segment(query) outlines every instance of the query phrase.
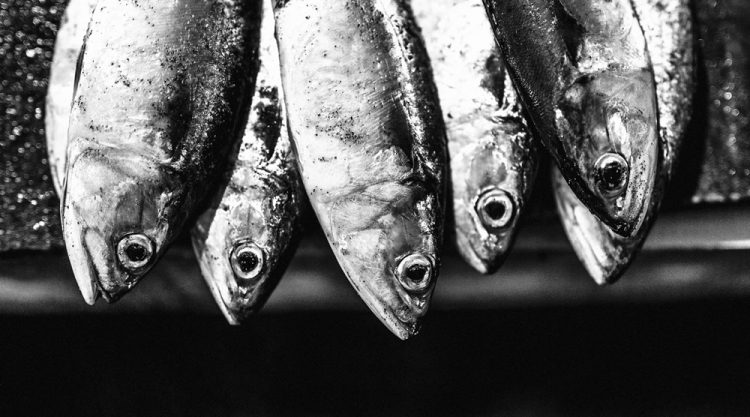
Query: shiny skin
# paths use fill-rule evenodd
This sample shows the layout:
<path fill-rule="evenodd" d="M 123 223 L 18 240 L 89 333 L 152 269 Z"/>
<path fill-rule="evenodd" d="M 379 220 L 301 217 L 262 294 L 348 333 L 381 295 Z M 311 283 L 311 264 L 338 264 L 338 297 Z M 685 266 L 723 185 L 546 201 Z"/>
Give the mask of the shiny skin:
<path fill-rule="evenodd" d="M 344 273 L 374 314 L 399 338 L 405 339 L 417 333 L 422 318 L 426 313 L 437 276 L 442 235 L 446 156 L 444 128 L 427 54 L 406 1 L 291 0 L 276 3 L 276 28 L 291 137 L 296 150 L 302 178 L 313 208 Z M 400 265 L 413 261 L 427 279 L 417 285 L 403 285 Z"/>
<path fill-rule="evenodd" d="M 93 303 L 99 291 L 109 302 L 118 299 L 137 284 L 176 237 L 188 218 L 198 214 L 209 190 L 224 171 L 229 151 L 241 137 L 240 115 L 246 114 L 252 75 L 257 69 L 257 58 L 260 3 L 186 0 L 165 2 L 153 0 L 112 0 L 99 3 L 95 10 L 78 67 L 70 125 L 65 188 L 63 192 L 62 215 L 65 242 L 76 278 L 87 302 Z M 151 241 L 148 263 L 137 269 L 127 268 L 117 245 L 132 233 Z M 134 256 L 139 257 L 143 251 L 133 251 Z"/>
<path fill-rule="evenodd" d="M 500 267 L 512 244 L 520 217 L 530 196 L 537 167 L 537 145 L 523 118 L 520 102 L 508 74 L 480 0 L 412 0 L 412 5 L 431 59 L 444 117 L 449 147 L 454 236 L 457 247 L 462 256 L 472 267 L 483 273 L 493 273 Z M 507 197 L 510 205 L 502 207 L 511 216 L 497 225 L 483 221 L 482 197 L 493 192 Z"/>

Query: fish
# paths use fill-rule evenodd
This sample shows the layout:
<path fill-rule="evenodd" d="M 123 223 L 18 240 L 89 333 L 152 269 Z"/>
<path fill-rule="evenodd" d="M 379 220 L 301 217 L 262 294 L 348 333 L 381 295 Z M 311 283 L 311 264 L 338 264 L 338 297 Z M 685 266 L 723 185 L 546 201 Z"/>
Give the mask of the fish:
<path fill-rule="evenodd" d="M 209 207 L 198 219 L 191 233 L 193 246 L 204 278 L 221 310 L 230 324 L 241 324 L 262 307 L 281 277 L 296 245 L 298 224 L 303 191 L 300 184 L 288 134 L 280 75 L 278 51 L 274 34 L 274 17 L 270 1 L 263 1 L 264 5 L 260 44 L 260 66 L 255 83 L 251 109 L 239 150 L 234 162 L 229 164 L 225 181 Z"/>
<path fill-rule="evenodd" d="M 429 304 L 439 271 L 444 215 L 447 159 L 445 131 L 428 56 L 409 5 L 403 0 L 327 0 L 291 0 L 275 2 L 276 30 L 289 127 L 303 183 L 312 207 L 343 272 L 365 303 L 390 331 L 403 340 L 417 334 Z"/>
<path fill-rule="evenodd" d="M 52 182 L 58 196 L 62 195 L 68 137 L 68 130 L 75 82 L 76 66 L 87 30 L 90 19 L 98 0 L 71 0 L 66 7 L 55 42 L 53 58 L 50 70 L 49 83 L 45 105 L 45 132 L 48 156 Z"/>
<path fill-rule="evenodd" d="M 553 181 L 558 211 L 567 235 L 577 255 L 593 279 L 600 285 L 615 283 L 632 262 L 645 240 L 657 216 L 663 196 L 671 178 L 675 175 L 675 168 L 691 119 L 697 78 L 692 13 L 689 0 L 632 0 L 645 34 L 654 71 L 657 94 L 661 159 L 654 191 L 654 196 L 650 201 L 645 221 L 633 237 L 624 237 L 615 233 L 588 211 L 564 180 L 559 170 L 553 170 Z"/>
<path fill-rule="evenodd" d="M 480 273 L 488 274 L 496 272 L 508 254 L 517 230 L 518 220 L 526 206 L 532 190 L 538 163 L 538 151 L 535 139 L 529 130 L 524 119 L 520 102 L 511 81 L 480 0 L 412 0 L 411 4 L 421 29 L 432 65 L 447 133 L 453 214 L 453 233 L 457 249 L 465 261 Z"/>
<path fill-rule="evenodd" d="M 100 294 L 108 302 L 115 302 L 137 285 L 181 232 L 188 219 L 198 216 L 225 169 L 232 149 L 240 141 L 244 125 L 241 119 L 248 114 L 253 74 L 257 74 L 261 4 L 257 2 L 178 0 L 167 2 L 152 0 L 112 0 L 98 4 L 93 13 L 76 68 L 73 103 L 70 118 L 61 214 L 64 240 L 73 271 L 85 301 L 92 305 Z"/>
<path fill-rule="evenodd" d="M 654 187 L 659 151 L 656 96 L 653 70 L 647 51 L 645 37 L 630 0 L 483 0 L 497 41 L 535 133 L 550 152 L 562 174 L 577 196 L 592 213 L 615 232 L 626 237 L 635 234 L 644 221 Z"/>

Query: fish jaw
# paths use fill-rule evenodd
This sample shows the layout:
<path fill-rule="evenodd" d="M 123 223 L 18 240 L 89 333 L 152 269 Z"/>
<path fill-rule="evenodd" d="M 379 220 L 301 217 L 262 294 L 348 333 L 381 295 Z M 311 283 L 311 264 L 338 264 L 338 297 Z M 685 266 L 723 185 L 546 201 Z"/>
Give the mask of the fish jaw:
<path fill-rule="evenodd" d="M 616 234 L 591 213 L 578 199 L 557 168 L 553 166 L 552 179 L 557 209 L 567 236 L 576 254 L 593 280 L 600 285 L 614 284 L 621 276 L 634 259 L 643 241 L 642 237 L 626 238 Z M 638 233 L 644 237 L 646 233 Z"/>
<path fill-rule="evenodd" d="M 418 333 L 429 303 L 438 275 L 438 231 L 437 201 L 434 194 L 421 184 L 382 183 L 371 186 L 361 192 L 349 194 L 338 199 L 323 209 L 325 218 L 324 229 L 330 231 L 329 242 L 346 276 L 368 306 L 391 332 L 404 341 Z"/>
<path fill-rule="evenodd" d="M 222 311 L 230 324 L 240 324 L 262 308 L 283 274 L 294 247 L 294 231 L 298 216 L 299 197 L 294 186 L 259 169 L 235 171 L 234 177 L 247 177 L 241 186 L 233 180 L 224 192 L 221 200 L 199 218 L 192 232 L 193 246 L 204 277 Z"/>
<path fill-rule="evenodd" d="M 170 183 L 160 171 L 158 164 L 136 153 L 110 148 L 98 148 L 90 142 L 76 139 L 70 143 L 68 155 L 69 159 L 62 205 L 63 234 L 74 274 L 86 301 L 91 304 L 95 301 L 97 289 L 108 302 L 116 301 L 133 288 L 157 261 L 178 225 L 172 224 L 165 220 L 173 202 L 180 197 L 166 185 Z M 174 216 L 177 221 L 184 221 L 184 216 Z"/>
<path fill-rule="evenodd" d="M 560 145 L 570 160 L 558 161 L 561 166 L 577 173 L 569 183 L 571 187 L 593 214 L 616 233 L 626 237 L 633 236 L 642 224 L 652 197 L 660 157 L 655 87 L 650 72 L 645 70 L 626 74 L 600 73 L 580 78 L 564 92 L 559 104 L 556 116 L 556 123 L 563 139 Z"/>

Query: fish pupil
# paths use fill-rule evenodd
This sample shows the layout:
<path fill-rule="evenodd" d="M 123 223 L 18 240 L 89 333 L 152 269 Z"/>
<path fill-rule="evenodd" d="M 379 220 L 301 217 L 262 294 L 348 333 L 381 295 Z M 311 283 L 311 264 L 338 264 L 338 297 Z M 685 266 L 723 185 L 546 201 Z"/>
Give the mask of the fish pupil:
<path fill-rule="evenodd" d="M 622 183 L 625 171 L 625 169 L 619 164 L 613 161 L 609 163 L 602 167 L 601 173 L 602 185 L 604 189 L 610 190 L 614 190 L 620 187 Z"/>
<path fill-rule="evenodd" d="M 419 283 L 425 280 L 428 276 L 429 272 L 427 266 L 423 265 L 413 265 L 407 268 L 406 274 L 406 278 L 412 281 L 412 282 Z"/>
<path fill-rule="evenodd" d="M 594 178 L 599 189 L 603 196 L 608 197 L 612 197 L 622 193 L 627 185 L 627 180 L 629 168 L 627 161 L 621 155 L 614 153 L 608 153 L 601 156 L 596 163 L 596 168 L 594 172 Z"/>
<path fill-rule="evenodd" d="M 126 249 L 126 254 L 132 262 L 139 262 L 144 261 L 147 257 L 147 252 L 146 248 L 139 244 L 131 243 Z"/>
<path fill-rule="evenodd" d="M 249 273 L 256 269 L 259 263 L 259 259 L 254 253 L 250 252 L 242 252 L 237 258 L 238 265 L 241 271 L 245 273 Z"/>
<path fill-rule="evenodd" d="M 492 201 L 487 204 L 484 209 L 485 212 L 489 218 L 495 221 L 498 221 L 504 217 L 506 209 L 504 204 L 500 202 L 496 201 Z"/>

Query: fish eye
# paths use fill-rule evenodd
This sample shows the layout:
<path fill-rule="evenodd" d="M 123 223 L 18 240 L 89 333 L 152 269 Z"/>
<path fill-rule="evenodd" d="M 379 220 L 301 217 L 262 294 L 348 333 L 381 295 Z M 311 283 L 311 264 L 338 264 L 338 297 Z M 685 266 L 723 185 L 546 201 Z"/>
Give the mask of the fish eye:
<path fill-rule="evenodd" d="M 515 205 L 512 197 L 505 191 L 498 189 L 492 189 L 482 193 L 479 197 L 475 206 L 475 210 L 478 215 L 481 222 L 485 228 L 492 229 L 498 229 L 508 226 L 511 222 L 515 215 Z"/>
<path fill-rule="evenodd" d="M 628 163 L 620 154 L 614 153 L 607 153 L 599 157 L 595 163 L 594 172 L 594 180 L 601 194 L 606 197 L 611 197 L 619 195 L 624 191 L 628 181 L 629 167 Z"/>
<path fill-rule="evenodd" d="M 429 289 L 434 273 L 434 267 L 432 262 L 426 255 L 415 253 L 407 256 L 402 259 L 399 264 L 396 272 L 400 283 L 407 291 L 415 293 L 422 293 Z"/>
<path fill-rule="evenodd" d="M 155 244 L 147 236 L 138 233 L 134 233 L 121 238 L 117 246 L 117 253 L 118 259 L 122 266 L 129 270 L 137 270 L 143 268 L 149 264 L 153 257 Z"/>
<path fill-rule="evenodd" d="M 260 275 L 264 268 L 265 255 L 262 249 L 252 242 L 245 241 L 236 244 L 230 256 L 230 262 L 235 276 L 241 279 L 248 280 L 256 278 Z"/>

